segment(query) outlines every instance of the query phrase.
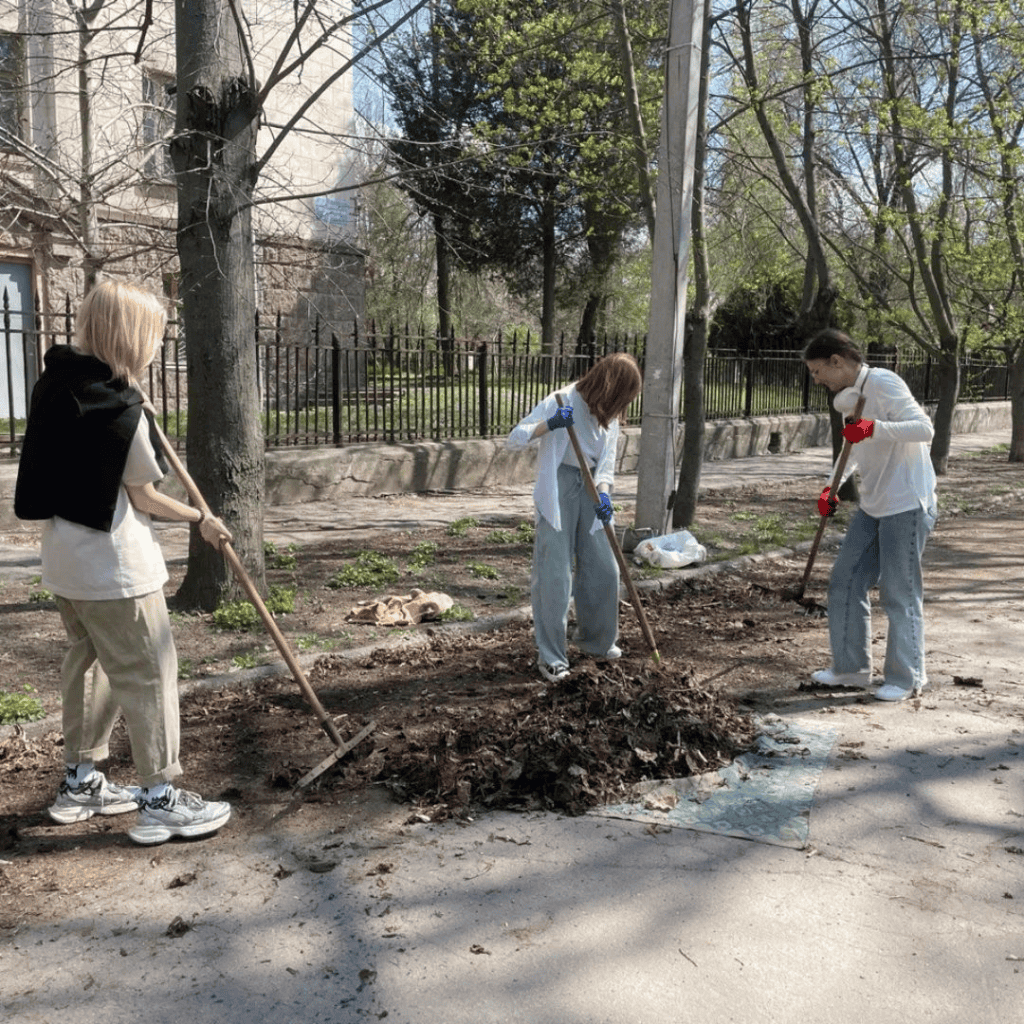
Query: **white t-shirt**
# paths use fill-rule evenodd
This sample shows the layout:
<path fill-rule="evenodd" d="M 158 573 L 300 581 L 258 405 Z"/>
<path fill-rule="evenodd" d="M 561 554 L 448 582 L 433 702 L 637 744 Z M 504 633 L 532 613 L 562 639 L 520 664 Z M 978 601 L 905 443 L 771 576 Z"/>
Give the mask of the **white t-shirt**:
<path fill-rule="evenodd" d="M 41 549 L 43 586 L 59 596 L 74 600 L 107 600 L 139 596 L 159 590 L 169 577 L 150 517 L 132 507 L 124 485 L 140 486 L 160 480 L 163 476 L 148 436 L 148 421 L 143 413 L 130 446 L 110 532 L 94 529 L 54 516 L 43 525 Z"/>

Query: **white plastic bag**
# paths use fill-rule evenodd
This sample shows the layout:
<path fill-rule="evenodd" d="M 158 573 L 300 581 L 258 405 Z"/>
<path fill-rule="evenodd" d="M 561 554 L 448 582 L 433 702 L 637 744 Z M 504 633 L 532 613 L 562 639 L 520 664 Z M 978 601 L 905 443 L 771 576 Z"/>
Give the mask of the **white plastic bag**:
<path fill-rule="evenodd" d="M 705 561 L 707 554 L 706 548 L 686 529 L 674 533 L 646 539 L 640 542 L 633 551 L 637 563 L 642 559 L 650 564 L 664 568 L 678 568 Z"/>

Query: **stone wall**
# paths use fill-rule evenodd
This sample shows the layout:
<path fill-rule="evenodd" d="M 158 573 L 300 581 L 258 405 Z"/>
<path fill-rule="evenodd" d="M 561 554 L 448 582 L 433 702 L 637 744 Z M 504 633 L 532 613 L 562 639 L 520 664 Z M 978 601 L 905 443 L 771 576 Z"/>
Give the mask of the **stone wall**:
<path fill-rule="evenodd" d="M 361 444 L 300 450 L 284 449 L 267 453 L 267 505 L 286 505 L 308 501 L 409 492 L 473 490 L 533 482 L 536 450 L 513 452 L 506 450 L 504 438 L 401 444 Z M 827 416 L 815 417 L 768 417 L 748 421 L 734 420 L 708 424 L 707 461 L 766 454 L 773 433 L 782 434 L 783 452 L 829 444 Z M 1004 430 L 1009 441 L 1010 405 L 1007 401 L 960 405 L 954 423 L 954 433 L 977 433 Z M 0 528 L 17 524 L 12 508 L 17 465 L 14 460 L 0 460 Z M 622 433 L 616 471 L 635 474 L 639 453 L 639 428 L 628 428 Z M 167 479 L 166 492 L 185 498 L 178 481 Z"/>

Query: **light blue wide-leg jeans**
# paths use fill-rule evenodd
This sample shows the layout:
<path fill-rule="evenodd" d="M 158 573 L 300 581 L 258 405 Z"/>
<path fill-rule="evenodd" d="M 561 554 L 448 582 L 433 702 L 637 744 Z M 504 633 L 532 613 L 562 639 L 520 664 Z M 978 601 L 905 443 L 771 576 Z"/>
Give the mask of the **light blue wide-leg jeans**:
<path fill-rule="evenodd" d="M 853 673 L 872 670 L 870 591 L 877 584 L 881 604 L 889 622 L 884 672 L 884 683 L 919 693 L 926 683 L 925 646 L 921 560 L 928 536 L 936 523 L 935 511 L 918 508 L 894 515 L 875 518 L 858 509 L 854 512 L 831 574 L 828 596 L 828 620 L 834 672 Z"/>
<path fill-rule="evenodd" d="M 619 569 L 604 529 L 591 532 L 595 519 L 593 504 L 586 492 L 580 471 L 575 467 L 561 465 L 558 470 L 558 487 L 562 531 L 556 531 L 541 515 L 537 517 L 531 581 L 531 592 L 535 637 L 540 662 L 552 666 L 568 666 L 566 635 L 570 599 L 575 597 L 577 628 L 576 642 L 586 653 L 602 656 L 615 644 L 618 630 Z"/>

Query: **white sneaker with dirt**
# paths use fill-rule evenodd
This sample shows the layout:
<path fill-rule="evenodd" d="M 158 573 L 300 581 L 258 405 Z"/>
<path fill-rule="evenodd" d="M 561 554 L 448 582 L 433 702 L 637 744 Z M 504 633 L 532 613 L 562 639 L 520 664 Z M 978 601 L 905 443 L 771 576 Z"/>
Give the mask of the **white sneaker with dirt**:
<path fill-rule="evenodd" d="M 836 673 L 830 668 L 813 672 L 811 676 L 812 680 L 824 686 L 846 686 L 868 688 L 871 683 L 871 674 L 869 670 L 853 673 Z"/>
<path fill-rule="evenodd" d="M 885 684 L 876 691 L 874 695 L 877 700 L 892 702 L 897 702 L 905 700 L 912 696 L 920 696 L 920 691 L 906 689 L 890 684 Z"/>
<path fill-rule="evenodd" d="M 603 659 L 606 660 L 616 660 L 622 658 L 622 651 L 618 646 L 613 644 L 611 648 L 604 654 Z"/>
<path fill-rule="evenodd" d="M 570 673 L 568 666 L 564 664 L 548 665 L 542 662 L 538 662 L 538 667 L 541 674 L 548 682 L 558 682 L 568 677 Z"/>
<path fill-rule="evenodd" d="M 95 815 L 115 815 L 138 810 L 140 805 L 139 790 L 120 786 L 108 781 L 103 773 L 97 771 L 91 777 L 73 786 L 67 777 L 61 784 L 56 800 L 48 809 L 49 816 L 58 823 L 67 824 L 86 820 Z"/>
<path fill-rule="evenodd" d="M 148 801 L 144 793 L 139 812 L 139 820 L 127 833 L 134 842 L 143 845 L 153 845 L 165 842 L 173 837 L 194 838 L 212 833 L 220 829 L 230 818 L 231 808 L 227 802 L 204 801 L 199 795 L 169 786 L 163 796 Z"/>

